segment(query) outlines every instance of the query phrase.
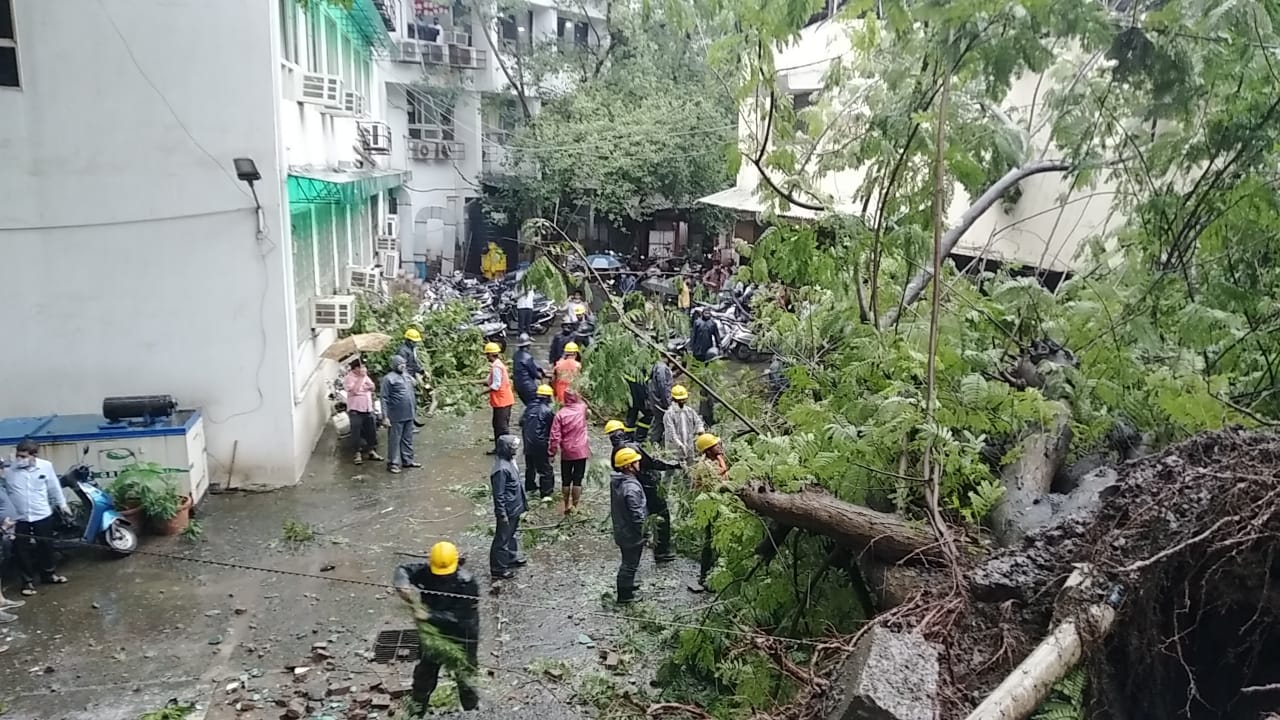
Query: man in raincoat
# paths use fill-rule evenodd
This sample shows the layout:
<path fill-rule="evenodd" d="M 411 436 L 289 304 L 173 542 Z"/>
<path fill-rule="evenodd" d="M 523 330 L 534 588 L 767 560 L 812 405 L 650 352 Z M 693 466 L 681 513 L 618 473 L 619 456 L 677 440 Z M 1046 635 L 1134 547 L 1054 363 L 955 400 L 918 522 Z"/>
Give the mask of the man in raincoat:
<path fill-rule="evenodd" d="M 663 442 L 665 413 L 670 405 L 674 379 L 672 367 L 676 361 L 669 355 L 665 355 L 652 365 L 647 385 L 649 407 L 652 418 L 652 441 L 660 446 Z"/>
<path fill-rule="evenodd" d="M 709 433 L 702 433 L 695 440 L 695 450 L 710 467 L 712 477 L 718 480 L 725 480 L 728 476 L 728 468 L 727 457 L 719 438 Z M 705 525 L 703 543 L 700 555 L 699 579 L 696 585 L 690 585 L 690 589 L 697 593 L 705 590 L 707 577 L 717 562 L 717 554 L 713 546 L 714 518 Z"/>
<path fill-rule="evenodd" d="M 495 242 L 489 242 L 487 251 L 482 256 L 481 269 L 482 275 L 491 281 L 501 278 L 507 271 L 507 261 L 505 253 Z"/>
<path fill-rule="evenodd" d="M 611 420 L 605 424 L 604 430 L 611 443 L 614 454 L 625 446 L 639 452 L 641 457 L 638 478 L 645 493 L 647 515 L 659 517 L 660 522 L 655 531 L 654 556 L 655 563 L 670 562 L 676 558 L 671 546 L 671 531 L 669 507 L 659 488 L 659 473 L 679 469 L 679 465 L 668 463 L 655 459 L 643 449 L 641 445 L 631 440 L 623 423 L 617 420 Z"/>
<path fill-rule="evenodd" d="M 611 519 L 614 540 L 620 551 L 621 560 L 616 577 L 616 597 L 618 603 L 625 604 L 634 602 L 637 588 L 636 577 L 644 547 L 643 525 L 647 516 L 645 494 L 638 477 L 642 457 L 639 452 L 629 447 L 624 447 L 613 453 L 613 471 L 610 480 Z"/>
<path fill-rule="evenodd" d="M 414 669 L 411 696 L 424 712 L 429 707 L 431 696 L 437 686 L 441 667 L 451 670 L 457 684 L 459 700 L 465 710 L 477 709 L 479 697 L 471 681 L 478 663 L 479 624 L 478 609 L 479 586 L 467 570 L 461 568 L 458 550 L 452 542 L 438 542 L 430 550 L 427 563 L 409 563 L 398 566 L 393 575 L 392 584 L 404 602 L 415 605 L 415 618 L 418 622 L 427 623 L 448 642 L 457 643 L 466 658 L 462 666 L 450 666 L 450 659 L 437 649 L 422 643 L 420 659 Z"/>
<path fill-rule="evenodd" d="M 698 454 L 694 446 L 695 438 L 705 430 L 702 418 L 694 408 L 688 406 L 689 392 L 683 385 L 675 385 L 671 390 L 672 405 L 664 414 L 665 447 L 674 452 L 682 461 L 689 462 L 695 460 Z"/>
<path fill-rule="evenodd" d="M 544 384 L 537 387 L 535 399 L 526 406 L 520 421 L 524 443 L 524 454 L 526 463 L 524 488 L 529 494 L 537 491 L 544 502 L 553 501 L 555 486 L 555 476 L 548 450 L 551 430 L 555 412 L 551 406 L 553 391 L 549 385 Z"/>
<path fill-rule="evenodd" d="M 400 473 L 402 468 L 418 468 L 423 466 L 414 460 L 413 444 L 415 428 L 414 422 L 416 414 L 414 388 L 412 378 L 408 375 L 406 358 L 396 355 L 391 358 L 391 370 L 381 379 L 380 394 L 385 420 L 389 428 L 387 461 L 389 473 Z"/>
<path fill-rule="evenodd" d="M 529 349 L 532 343 L 527 333 L 521 333 L 517 341 L 512 363 L 513 380 L 516 393 L 526 407 L 535 400 L 537 387 L 546 374 L 545 370 L 537 363 Z"/>
<path fill-rule="evenodd" d="M 517 535 L 520 519 L 526 510 L 526 501 L 514 455 L 520 444 L 520 439 L 511 435 L 503 435 L 497 439 L 497 451 L 490 478 L 495 514 L 495 530 L 489 557 L 491 579 L 508 579 L 514 577 L 514 568 L 525 565 L 527 561 L 520 552 Z"/>
<path fill-rule="evenodd" d="M 416 379 L 425 379 L 425 370 L 417 356 L 417 352 L 423 340 L 420 330 L 411 327 L 404 332 L 404 339 L 395 354 L 405 359 L 408 375 Z"/>

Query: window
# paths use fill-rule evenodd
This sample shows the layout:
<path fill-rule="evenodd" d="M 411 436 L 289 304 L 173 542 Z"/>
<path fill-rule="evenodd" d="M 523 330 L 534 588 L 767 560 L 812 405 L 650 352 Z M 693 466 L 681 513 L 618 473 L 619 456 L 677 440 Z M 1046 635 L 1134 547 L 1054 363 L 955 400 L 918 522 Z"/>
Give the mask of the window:
<path fill-rule="evenodd" d="M 815 99 L 813 91 L 791 95 L 793 111 L 798 112 L 813 105 Z"/>
<path fill-rule="evenodd" d="M 283 59 L 292 63 L 297 63 L 299 59 L 298 46 L 297 17 L 297 5 L 296 0 L 279 0 L 282 52 Z M 0 0 L 1 3 L 9 0 Z"/>
<path fill-rule="evenodd" d="M 311 323 L 310 310 L 311 300 L 315 295 L 315 233 L 311 210 L 308 206 L 291 215 L 291 228 L 293 256 L 293 280 L 298 344 L 305 341 L 311 337 Z"/>
<path fill-rule="evenodd" d="M 513 14 L 510 14 L 500 19 L 501 31 L 503 41 L 516 42 L 519 37 L 519 29 L 518 24 Z"/>
<path fill-rule="evenodd" d="M 323 72 L 332 75 L 341 75 L 340 54 L 340 35 L 335 21 L 326 17 L 323 22 L 326 64 Z"/>
<path fill-rule="evenodd" d="M 12 6 L 12 0 L 0 0 L 0 87 L 20 87 L 15 26 L 15 17 Z"/>
<path fill-rule="evenodd" d="M 443 99 L 407 89 L 409 137 L 413 139 L 424 140 L 439 139 L 452 142 L 455 138 L 454 122 L 451 109 Z M 434 126 L 440 126 L 441 132 L 440 138 L 425 135 L 420 126 Z"/>
<path fill-rule="evenodd" d="M 337 247 L 340 238 L 344 237 L 346 232 L 345 217 L 336 205 L 316 209 L 318 231 L 316 240 L 318 277 L 317 284 L 319 295 L 331 295 L 335 290 L 335 281 L 337 269 Z"/>
<path fill-rule="evenodd" d="M 307 39 L 309 64 L 307 71 L 318 73 L 323 72 L 322 24 L 318 4 L 312 4 L 307 13 Z"/>
<path fill-rule="evenodd" d="M 576 22 L 574 25 L 574 33 L 573 38 L 576 46 L 584 48 L 588 46 L 589 30 L 589 25 L 585 22 Z"/>
<path fill-rule="evenodd" d="M 655 228 L 648 231 L 648 256 L 652 259 L 666 258 L 673 257 L 675 253 L 676 237 L 676 230 L 670 222 L 655 222 Z"/>

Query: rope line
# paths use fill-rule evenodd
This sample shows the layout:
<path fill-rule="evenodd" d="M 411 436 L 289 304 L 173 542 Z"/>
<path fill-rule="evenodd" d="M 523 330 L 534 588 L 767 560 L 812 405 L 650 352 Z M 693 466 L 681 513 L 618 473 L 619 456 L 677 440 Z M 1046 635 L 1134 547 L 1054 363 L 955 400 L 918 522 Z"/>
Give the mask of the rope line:
<path fill-rule="evenodd" d="M 331 575 L 326 575 L 264 567 L 213 559 L 182 556 L 148 550 L 136 549 L 127 554 L 140 555 L 207 565 L 223 568 L 349 584 L 395 591 L 395 587 L 391 584 Z M 655 618 L 639 618 L 599 611 L 575 609 L 572 613 L 608 619 L 622 618 L 674 628 L 695 630 L 733 635 L 747 638 L 778 641 L 799 645 L 819 647 L 829 644 L 828 642 L 778 636 L 754 631 L 715 627 Z M 506 599 L 500 600 L 435 590 L 420 589 L 415 587 L 415 591 L 424 594 L 450 598 L 474 600 L 483 605 L 505 605 L 557 612 L 569 612 L 564 607 Z M 109 549 L 102 545 L 76 540 L 70 542 L 74 545 L 102 550 Z M 46 538 L 24 533 L 15 533 L 17 537 L 40 540 Z"/>

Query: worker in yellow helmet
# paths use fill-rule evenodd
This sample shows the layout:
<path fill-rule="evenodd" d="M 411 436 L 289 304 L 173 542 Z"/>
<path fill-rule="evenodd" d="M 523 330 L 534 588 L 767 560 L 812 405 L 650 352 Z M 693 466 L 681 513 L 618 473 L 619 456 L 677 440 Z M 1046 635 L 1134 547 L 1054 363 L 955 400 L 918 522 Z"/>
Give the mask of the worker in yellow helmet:
<path fill-rule="evenodd" d="M 553 390 L 550 385 L 541 384 L 537 386 L 534 400 L 525 406 L 520 422 L 524 444 L 525 472 L 524 487 L 527 493 L 538 492 L 543 503 L 554 502 L 555 476 L 549 453 L 550 435 L 555 413 L 551 405 Z"/>
<path fill-rule="evenodd" d="M 430 706 L 430 698 L 437 686 L 441 667 L 449 670 L 454 677 L 461 705 L 466 710 L 476 710 L 479 698 L 472 681 L 478 662 L 479 625 L 478 606 L 479 587 L 470 573 L 464 569 L 456 546 L 449 542 L 439 542 L 431 547 L 427 562 L 408 563 L 397 566 L 391 583 L 401 598 L 413 606 L 416 621 L 430 623 L 441 635 L 461 646 L 466 663 L 456 666 L 456 658 L 440 654 L 439 650 L 425 645 L 420 646 L 420 658 L 414 670 L 411 697 L 424 710 Z"/>
<path fill-rule="evenodd" d="M 660 520 L 655 527 L 654 558 L 655 563 L 670 562 L 676 558 L 671 545 L 671 530 L 669 506 L 663 495 L 658 474 L 681 469 L 679 465 L 658 460 L 645 451 L 640 443 L 633 439 L 627 427 L 620 421 L 615 419 L 607 422 L 603 430 L 610 441 L 614 453 L 623 448 L 628 447 L 639 452 L 641 457 L 638 477 L 645 494 L 647 514 Z"/>
<path fill-rule="evenodd" d="M 417 380 L 425 379 L 425 370 L 418 355 L 424 338 L 416 327 L 410 327 L 404 333 L 402 343 L 394 354 L 405 358 L 408 375 Z"/>
<path fill-rule="evenodd" d="M 728 479 L 728 463 L 719 437 L 709 433 L 702 433 L 694 440 L 694 446 L 703 461 L 710 465 L 713 476 L 721 480 Z M 695 592 L 705 591 L 707 578 L 717 561 L 717 554 L 713 546 L 714 516 L 706 524 L 700 556 L 699 578 L 697 584 L 688 587 Z"/>
<path fill-rule="evenodd" d="M 697 411 L 688 405 L 689 393 L 685 386 L 679 384 L 672 386 L 671 393 L 672 404 L 663 416 L 665 447 L 676 454 L 682 461 L 691 462 L 697 458 L 698 452 L 694 445 L 694 439 L 705 431 L 703 420 Z"/>
<path fill-rule="evenodd" d="M 616 600 L 622 604 L 634 602 L 637 588 L 636 577 L 643 552 L 644 542 L 644 522 L 647 516 L 645 493 L 638 477 L 642 458 L 638 451 L 629 447 L 624 447 L 613 453 L 613 471 L 610 481 L 611 519 L 614 539 L 621 553 L 621 561 L 616 577 Z"/>
<path fill-rule="evenodd" d="M 565 346 L 563 356 L 554 365 L 552 386 L 556 401 L 563 404 L 565 392 L 577 377 L 581 369 L 580 354 L 580 349 L 577 343 L 570 341 Z"/>
<path fill-rule="evenodd" d="M 505 252 L 494 242 L 489 242 L 488 247 L 481 259 L 481 272 L 484 277 L 491 281 L 497 280 L 507 273 L 507 261 Z"/>
<path fill-rule="evenodd" d="M 490 455 L 496 454 L 499 438 L 508 434 L 511 414 L 514 403 L 514 394 L 512 378 L 502 359 L 502 349 L 497 343 L 489 342 L 484 345 L 483 351 L 491 367 L 486 380 L 481 381 L 482 393 L 487 395 L 492 412 L 492 426 L 494 437 L 494 446 L 486 453 Z"/>

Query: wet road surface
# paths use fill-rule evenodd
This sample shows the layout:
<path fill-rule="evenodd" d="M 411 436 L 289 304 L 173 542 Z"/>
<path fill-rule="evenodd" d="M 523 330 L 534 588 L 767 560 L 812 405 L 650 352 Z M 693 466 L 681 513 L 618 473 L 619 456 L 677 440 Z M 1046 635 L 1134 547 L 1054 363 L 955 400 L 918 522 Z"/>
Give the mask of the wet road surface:
<path fill-rule="evenodd" d="M 646 688 L 659 658 L 655 636 L 620 616 L 610 600 L 618 555 L 608 533 L 608 500 L 601 469 L 589 473 L 582 517 L 564 524 L 557 506 L 535 507 L 523 520 L 529 566 L 492 596 L 486 563 L 493 509 L 487 492 L 489 417 L 486 410 L 462 418 L 436 417 L 417 436 L 418 459 L 427 467 L 392 476 L 374 461 L 355 467 L 329 436 L 323 439 L 300 486 L 265 494 L 228 493 L 207 497 L 198 511 L 205 539 L 195 545 L 178 538 L 146 538 L 141 550 L 314 574 L 323 578 L 299 577 L 140 555 L 118 560 L 80 550 L 61 565 L 71 584 L 44 588 L 19 611 L 20 622 L 0 627 L 0 706 L 3 719 L 130 720 L 173 699 L 199 704 L 192 718 L 279 718 L 286 709 L 276 704 L 310 692 L 311 718 L 400 718 L 397 707 L 354 709 L 357 697 L 379 682 L 392 689 L 409 682 L 411 662 L 372 663 L 373 640 L 379 631 L 412 628 L 409 609 L 385 587 L 396 564 L 415 561 L 396 552 L 424 553 L 437 539 L 457 542 L 482 587 L 481 710 L 465 717 L 561 719 L 597 716 L 589 701 L 610 686 Z M 645 601 L 634 612 L 668 618 L 699 600 L 684 589 L 697 567 L 685 559 L 656 569 L 647 553 L 641 572 Z M 300 545 L 283 540 L 282 525 L 290 518 L 317 528 L 316 539 Z M 605 457 L 606 442 L 593 427 L 594 463 Z M 616 700 L 605 716 L 624 717 L 635 712 Z M 443 682 L 435 703 L 448 705 L 451 693 Z M 15 581 L 7 578 L 6 596 L 17 597 Z M 310 668 L 295 680 L 293 665 Z"/>

